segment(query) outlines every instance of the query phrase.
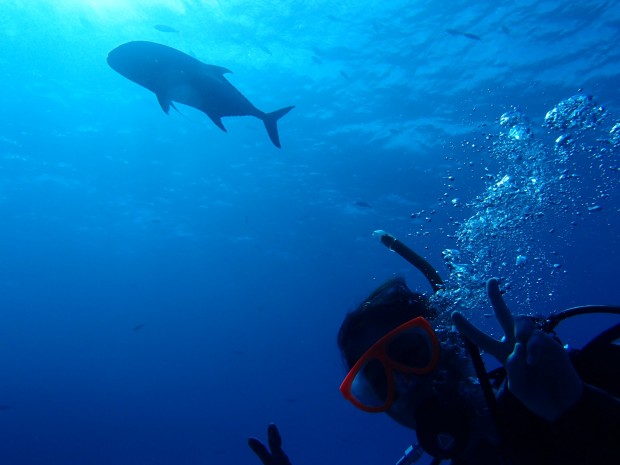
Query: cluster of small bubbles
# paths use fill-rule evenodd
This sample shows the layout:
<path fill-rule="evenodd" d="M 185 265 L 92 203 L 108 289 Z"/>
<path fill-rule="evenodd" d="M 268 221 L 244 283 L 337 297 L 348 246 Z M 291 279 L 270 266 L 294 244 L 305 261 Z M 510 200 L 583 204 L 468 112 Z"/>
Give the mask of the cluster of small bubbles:
<path fill-rule="evenodd" d="M 595 186 L 597 192 L 589 192 L 590 202 L 595 202 L 599 199 L 608 198 L 615 189 L 618 183 L 617 176 L 620 172 L 617 155 L 620 144 L 620 123 L 616 122 L 605 128 L 600 122 L 611 115 L 602 107 L 591 103 L 590 108 L 590 117 L 586 119 L 587 123 L 577 126 L 577 130 L 573 130 L 571 134 L 564 134 L 557 138 L 554 150 L 557 158 L 568 166 L 572 166 L 575 170 L 587 168 L 589 180 L 597 177 L 597 183 L 587 183 Z"/>
<path fill-rule="evenodd" d="M 611 129 L 609 133 L 610 139 L 609 138 L 611 145 L 617 148 L 620 147 L 620 122 L 614 125 Z"/>
<path fill-rule="evenodd" d="M 472 201 L 466 202 L 445 192 L 444 204 L 471 210 L 471 216 L 457 222 L 451 219 L 457 231 L 449 237 L 455 241 L 454 247 L 443 251 L 443 258 L 449 274 L 441 288 L 432 298 L 436 306 L 448 315 L 455 309 L 470 310 L 490 307 L 485 290 L 485 282 L 490 276 L 499 278 L 503 289 L 518 295 L 522 311 L 540 311 L 539 304 L 553 299 L 556 282 L 568 273 L 557 251 L 548 250 L 549 242 L 545 237 L 553 234 L 554 243 L 567 244 L 573 228 L 587 216 L 596 216 L 617 188 L 620 169 L 612 156 L 620 146 L 620 121 L 610 129 L 596 128 L 607 115 L 607 111 L 587 96 L 578 95 L 558 103 L 545 117 L 546 127 L 563 130 L 553 144 L 534 138 L 529 118 L 515 108 L 503 114 L 499 121 L 501 129 L 488 148 L 489 156 L 497 162 L 495 168 L 485 168 L 486 189 Z M 449 175 L 446 179 L 451 184 L 455 178 Z M 487 310 L 484 316 L 493 314 Z"/>
<path fill-rule="evenodd" d="M 446 265 L 449 270 L 457 276 L 465 275 L 469 275 L 471 272 L 471 266 L 466 263 L 462 263 L 462 257 L 460 252 L 456 249 L 445 249 L 442 253 L 443 258 Z"/>
<path fill-rule="evenodd" d="M 571 155 L 575 153 L 577 149 L 576 143 L 574 139 L 571 134 L 563 134 L 556 139 L 554 149 L 557 157 L 562 163 L 566 163 L 570 159 Z"/>
<path fill-rule="evenodd" d="M 443 310 L 445 314 L 450 314 L 454 308 L 465 307 L 470 307 L 473 305 L 481 305 L 486 301 L 485 286 L 485 277 L 481 275 L 471 262 L 467 262 L 468 258 L 457 249 L 445 249 L 442 253 L 445 264 L 450 273 L 450 279 L 443 285 L 441 289 L 432 296 L 431 300 L 434 305 Z"/>
<path fill-rule="evenodd" d="M 515 108 L 505 113 L 500 117 L 499 124 L 508 130 L 507 137 L 514 140 L 527 140 L 533 138 L 533 132 L 529 118 L 521 112 Z"/>
<path fill-rule="evenodd" d="M 512 286 L 524 297 L 522 304 L 528 304 L 541 287 L 533 285 L 535 271 L 546 268 L 552 273 L 552 264 L 531 240 L 533 232 L 544 218 L 550 204 L 551 193 L 561 181 L 557 173 L 556 158 L 552 157 L 542 142 L 533 138 L 528 117 L 515 110 L 503 114 L 499 123 L 510 131 L 500 133 L 490 152 L 491 156 L 499 161 L 501 171 L 497 173 L 486 172 L 487 186 L 484 192 L 467 206 L 473 208 L 473 215 L 461 222 L 455 237 L 457 248 L 444 250 L 443 257 L 450 274 L 443 289 L 436 294 L 435 300 L 452 310 L 456 308 L 486 308 L 488 304 L 485 288 L 485 280 L 493 276 L 502 278 L 504 288 Z M 528 265 L 532 260 L 543 266 L 537 267 Z"/>
<path fill-rule="evenodd" d="M 558 103 L 552 110 L 548 111 L 545 117 L 545 123 L 549 128 L 557 130 L 564 131 L 571 129 L 579 130 L 586 130 L 595 128 L 602 122 L 607 115 L 607 111 L 604 107 L 597 104 L 590 95 L 575 95 Z"/>

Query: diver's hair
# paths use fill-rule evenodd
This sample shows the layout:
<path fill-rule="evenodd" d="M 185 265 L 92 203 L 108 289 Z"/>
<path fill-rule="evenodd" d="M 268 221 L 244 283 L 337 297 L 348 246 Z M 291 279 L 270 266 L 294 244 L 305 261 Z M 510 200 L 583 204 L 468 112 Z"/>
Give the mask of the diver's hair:
<path fill-rule="evenodd" d="M 437 314 L 425 296 L 411 291 L 402 277 L 396 277 L 389 280 L 380 286 L 353 311 L 346 316 L 338 333 L 337 342 L 347 369 L 351 368 L 360 357 L 379 339 L 388 332 L 407 321 L 420 316 L 427 318 L 432 318 Z"/>

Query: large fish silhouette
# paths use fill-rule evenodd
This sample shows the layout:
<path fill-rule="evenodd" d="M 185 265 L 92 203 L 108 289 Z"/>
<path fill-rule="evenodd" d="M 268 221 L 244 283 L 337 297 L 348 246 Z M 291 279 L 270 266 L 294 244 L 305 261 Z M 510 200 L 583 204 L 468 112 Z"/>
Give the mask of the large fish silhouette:
<path fill-rule="evenodd" d="M 119 46 L 110 52 L 107 59 L 108 64 L 116 71 L 130 80 L 154 92 L 163 111 L 168 114 L 171 106 L 176 109 L 173 102 L 181 103 L 195 108 L 203 112 L 221 129 L 227 132 L 220 118 L 228 116 L 253 116 L 262 120 L 273 144 L 277 147 L 281 148 L 276 121 L 295 107 L 291 106 L 269 113 L 261 112 L 231 84 L 224 77 L 224 73 L 231 73 L 228 69 L 218 66 L 206 64 L 184 53 L 170 47 L 151 42 L 141 41 L 134 41 Z"/>

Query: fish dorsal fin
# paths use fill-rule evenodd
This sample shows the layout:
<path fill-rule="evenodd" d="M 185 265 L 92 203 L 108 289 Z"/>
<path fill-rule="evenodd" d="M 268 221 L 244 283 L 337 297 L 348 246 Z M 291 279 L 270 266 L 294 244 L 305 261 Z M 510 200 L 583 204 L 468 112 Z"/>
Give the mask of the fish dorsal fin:
<path fill-rule="evenodd" d="M 233 72 L 228 69 L 220 66 L 207 64 L 203 64 L 204 70 L 209 73 L 212 73 L 221 75 Z"/>
<path fill-rule="evenodd" d="M 156 94 L 157 98 L 158 101 L 163 111 L 167 114 L 169 114 L 171 103 L 171 101 L 163 96 L 159 94 Z M 172 104 L 173 108 L 175 107 Z"/>

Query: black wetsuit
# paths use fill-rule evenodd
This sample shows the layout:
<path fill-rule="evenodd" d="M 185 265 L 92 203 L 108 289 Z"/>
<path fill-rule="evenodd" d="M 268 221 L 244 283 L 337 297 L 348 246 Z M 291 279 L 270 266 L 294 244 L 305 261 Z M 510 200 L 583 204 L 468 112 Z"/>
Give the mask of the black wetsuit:
<path fill-rule="evenodd" d="M 592 346 L 587 350 L 570 350 L 571 361 L 585 384 L 582 399 L 555 421 L 550 422 L 532 413 L 508 390 L 504 379 L 496 393 L 497 421 L 503 441 L 502 448 L 486 443 L 478 443 L 466 458 L 452 460 L 452 465 L 605 465 L 620 464 L 620 346 L 613 344 Z"/>
<path fill-rule="evenodd" d="M 586 384 L 582 398 L 577 404 L 555 421 L 549 422 L 532 413 L 505 388 L 498 394 L 498 413 L 504 424 L 505 455 L 508 459 L 507 463 L 513 465 L 534 465 L 543 464 L 580 465 L 611 464 L 620 463 L 620 400 L 597 388 Z"/>

